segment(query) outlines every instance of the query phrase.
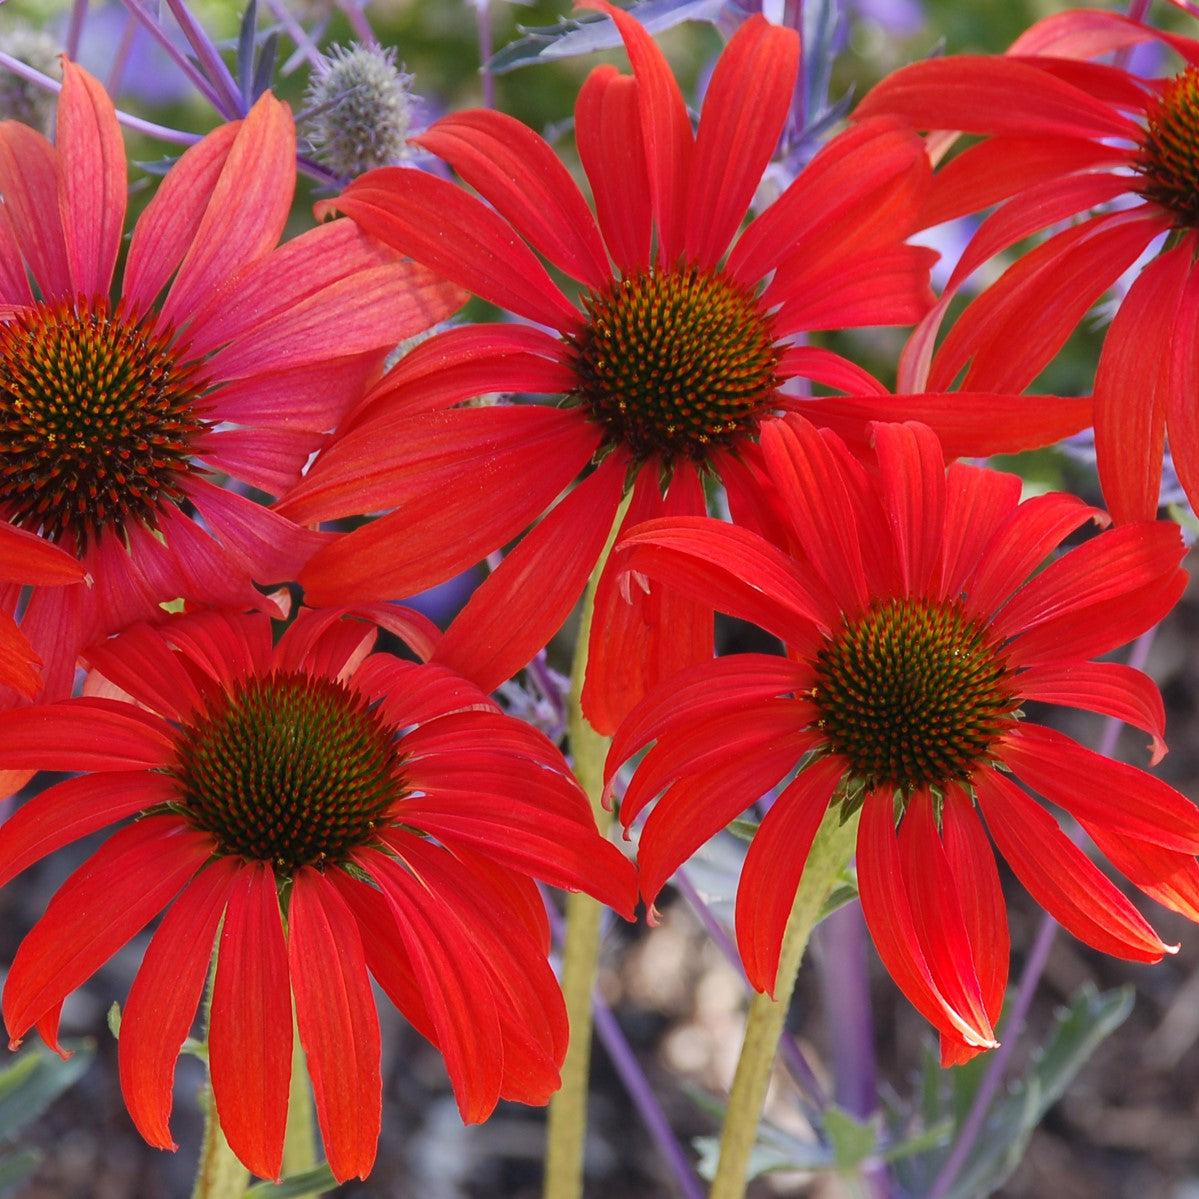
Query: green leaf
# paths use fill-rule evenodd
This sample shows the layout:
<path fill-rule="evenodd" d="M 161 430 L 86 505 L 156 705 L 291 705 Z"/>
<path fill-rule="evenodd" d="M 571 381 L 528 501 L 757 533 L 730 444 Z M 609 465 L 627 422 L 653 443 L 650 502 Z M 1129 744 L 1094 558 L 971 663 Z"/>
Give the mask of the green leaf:
<path fill-rule="evenodd" d="M 308 1196 L 320 1195 L 338 1185 L 327 1164 L 323 1164 L 310 1171 L 284 1179 L 280 1184 L 268 1183 L 261 1183 L 252 1187 L 246 1192 L 245 1199 L 301 1199 Z"/>
<path fill-rule="evenodd" d="M 727 831 L 742 840 L 750 843 L 756 834 L 759 827 L 759 822 L 747 819 L 738 819 L 731 822 L 727 827 Z"/>
<path fill-rule="evenodd" d="M 107 1015 L 107 1023 L 111 1033 L 114 1038 L 119 1040 L 122 1018 L 121 1009 L 119 1003 L 114 1001 L 108 1010 Z"/>
<path fill-rule="evenodd" d="M 834 1162 L 837 1168 L 843 1170 L 854 1170 L 867 1158 L 874 1154 L 877 1142 L 877 1131 L 871 1123 L 860 1121 L 836 1106 L 830 1106 L 823 1113 L 824 1129 L 832 1148 Z"/>
<path fill-rule="evenodd" d="M 763 1174 L 778 1171 L 826 1171 L 834 1168 L 833 1158 L 828 1148 L 817 1143 L 805 1142 L 770 1125 L 764 1124 L 759 1127 L 756 1142 L 750 1154 L 747 1177 L 751 1179 Z M 719 1158 L 719 1137 L 693 1137 L 692 1144 L 699 1156 L 696 1167 L 698 1174 L 708 1182 L 714 1178 Z"/>
<path fill-rule="evenodd" d="M 859 893 L 856 877 L 852 872 L 843 872 L 838 881 L 824 903 L 818 918 L 818 923 L 848 904 L 858 899 Z"/>
<path fill-rule="evenodd" d="M 0 1158 L 0 1192 L 6 1193 L 12 1188 L 24 1182 L 33 1175 L 41 1163 L 42 1155 L 37 1151 L 30 1149 L 21 1149 Z"/>
<path fill-rule="evenodd" d="M 94 1050 L 91 1042 L 67 1046 L 75 1050 L 73 1056 L 65 1061 L 47 1051 L 30 1051 L 20 1056 L 15 1063 L 0 1073 L 0 1137 L 10 1139 L 42 1114 L 56 1098 L 81 1077 L 92 1061 Z"/>

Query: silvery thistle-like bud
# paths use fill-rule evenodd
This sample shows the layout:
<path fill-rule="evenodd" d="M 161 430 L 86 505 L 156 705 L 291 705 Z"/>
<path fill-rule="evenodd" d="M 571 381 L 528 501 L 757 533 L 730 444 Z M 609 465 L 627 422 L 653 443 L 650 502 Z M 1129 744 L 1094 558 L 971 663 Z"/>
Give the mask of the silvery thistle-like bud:
<path fill-rule="evenodd" d="M 410 76 L 397 68 L 394 48 L 353 44 L 348 47 L 335 46 L 312 74 L 305 100 L 312 113 L 304 125 L 315 157 L 321 164 L 349 179 L 376 167 L 392 164 L 403 157 L 410 120 Z"/>
<path fill-rule="evenodd" d="M 53 93 L 7 71 L 0 71 L 0 119 L 16 119 L 48 135 L 53 127 L 57 99 Z M 0 28 L 0 50 L 51 78 L 60 79 L 59 46 L 47 33 L 22 25 Z"/>

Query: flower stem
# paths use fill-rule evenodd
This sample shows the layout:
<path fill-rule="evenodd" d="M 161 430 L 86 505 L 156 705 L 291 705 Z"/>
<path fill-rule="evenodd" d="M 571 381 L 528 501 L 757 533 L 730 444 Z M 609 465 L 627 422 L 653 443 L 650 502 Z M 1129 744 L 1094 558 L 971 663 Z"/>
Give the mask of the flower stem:
<path fill-rule="evenodd" d="M 784 938 L 774 999 L 759 993 L 751 1002 L 744 1040 L 733 1083 L 721 1138 L 719 1160 L 709 1199 L 741 1199 L 745 1194 L 749 1161 L 774 1062 L 793 991 L 800 962 L 828 895 L 853 853 L 857 826 L 856 815 L 843 823 L 840 805 L 833 805 L 826 814 L 807 859 Z"/>
<path fill-rule="evenodd" d="M 591 997 L 599 950 L 602 906 L 587 895 L 574 893 L 567 896 L 561 979 L 570 1028 L 570 1042 L 561 1072 L 562 1086 L 549 1103 L 543 1199 L 581 1199 L 583 1184 L 583 1159 L 587 1113 L 587 1089 L 592 1031 Z M 585 677 L 596 590 L 630 501 L 631 492 L 618 508 L 606 543 L 587 584 L 572 667 L 567 726 L 574 773 L 589 798 L 600 834 L 607 836 L 612 824 L 612 815 L 602 804 L 604 764 L 610 740 L 596 731 L 582 714 L 581 697 Z"/>
<path fill-rule="evenodd" d="M 306 1058 L 300 1042 L 298 1029 L 295 1025 L 293 1016 L 293 1050 L 290 1087 L 282 1169 L 284 1177 L 306 1174 L 318 1164 L 313 1119 L 313 1099 L 307 1071 Z"/>

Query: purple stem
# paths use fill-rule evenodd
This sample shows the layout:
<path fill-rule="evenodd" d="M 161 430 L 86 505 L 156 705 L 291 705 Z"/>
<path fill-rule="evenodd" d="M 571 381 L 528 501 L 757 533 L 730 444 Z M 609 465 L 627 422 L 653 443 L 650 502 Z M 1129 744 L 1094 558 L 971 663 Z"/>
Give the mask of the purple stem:
<path fill-rule="evenodd" d="M 944 1199 L 982 1132 L 992 1103 L 1001 1085 L 1008 1060 L 1013 1051 L 1047 960 L 1057 926 L 1056 921 L 1046 913 L 1042 920 L 1022 974 L 1012 1009 L 1003 1027 L 1003 1041 L 992 1057 L 954 1147 L 938 1175 L 928 1199 Z M 1128 665 L 1140 671 L 1146 664 L 1159 626 L 1154 625 L 1137 639 L 1129 652 Z M 1123 722 L 1111 716 L 1105 724 L 1097 752 L 1107 757 L 1114 751 Z"/>
<path fill-rule="evenodd" d="M 1130 0 L 1128 12 L 1129 18 L 1136 21 L 1143 21 L 1149 10 L 1150 0 Z M 1114 65 L 1121 69 L 1126 69 L 1132 54 L 1133 47 L 1125 47 L 1117 52 L 1114 58 Z"/>
<path fill-rule="evenodd" d="M 836 1103 L 850 1114 L 862 1119 L 869 1118 L 877 1108 L 877 1080 L 867 958 L 867 932 L 860 906 L 853 902 L 832 913 L 820 926 L 818 967 L 822 998 L 832 1050 Z"/>
<path fill-rule="evenodd" d="M 686 1199 L 704 1199 L 704 1189 L 696 1175 L 690 1158 L 678 1140 L 642 1068 L 609 1006 L 596 989 L 591 996 L 595 1029 L 610 1058 L 615 1069 L 654 1142 L 667 1161 L 680 1193 Z M 564 930 L 562 918 L 553 904 L 547 902 L 546 907 L 555 941 L 560 944 Z"/>
<path fill-rule="evenodd" d="M 267 5 L 286 33 L 292 40 L 311 66 L 319 66 L 323 60 L 320 50 L 299 21 L 290 12 L 283 0 L 266 0 Z"/>
<path fill-rule="evenodd" d="M 119 122 L 129 128 L 157 139 L 180 145 L 191 145 L 201 140 L 201 135 L 177 130 L 157 124 L 118 110 L 116 115 Z M 61 92 L 62 84 L 0 50 L 0 66 L 36 85 L 56 94 Z"/>
<path fill-rule="evenodd" d="M 121 35 L 105 85 L 108 94 L 115 98 L 119 92 L 124 74 L 138 31 L 137 19 L 131 14 L 127 14 Z"/>
<path fill-rule="evenodd" d="M 123 0 L 125 6 L 151 34 L 159 43 L 185 76 L 225 120 L 234 119 L 240 115 L 236 106 L 231 106 L 174 42 L 153 16 L 143 8 L 141 0 Z"/>
<path fill-rule="evenodd" d="M 65 50 L 68 58 L 74 61 L 78 59 L 78 52 L 88 8 L 88 0 L 74 0 L 72 6 L 66 39 Z"/>
<path fill-rule="evenodd" d="M 992 1103 L 1002 1083 L 1007 1062 L 1013 1052 L 1050 952 L 1057 926 L 1053 918 L 1046 914 L 1042 920 L 1022 973 L 1016 997 L 1003 1029 L 1004 1039 L 991 1060 L 954 1147 L 938 1175 L 928 1199 L 944 1199 L 981 1134 Z"/>
<path fill-rule="evenodd" d="M 495 107 L 495 81 L 489 64 L 493 53 L 493 32 L 490 0 L 476 0 L 476 13 L 480 59 L 480 72 L 482 77 L 483 107 L 490 109 Z"/>
<path fill-rule="evenodd" d="M 790 143 L 798 144 L 806 123 L 806 97 L 803 49 L 802 44 L 797 76 L 792 105 Z M 784 9 L 784 24 L 793 29 L 802 37 L 804 0 L 785 0 Z"/>
<path fill-rule="evenodd" d="M 541 691 L 554 708 L 557 720 L 564 725 L 566 720 L 566 699 L 560 686 L 558 686 L 547 664 L 544 649 L 530 663 L 528 668 Z"/>
<path fill-rule="evenodd" d="M 337 6 L 345 15 L 355 36 L 362 44 L 378 45 L 378 40 L 366 17 L 362 6 L 354 0 L 336 0 Z"/>
<path fill-rule="evenodd" d="M 711 910 L 681 867 L 675 874 L 673 882 L 695 912 L 711 938 L 748 987 L 749 985 L 737 948 L 722 924 Z M 793 1080 L 807 1096 L 816 1109 L 828 1107 L 828 1096 L 800 1047 L 791 1035 L 784 1033 L 780 1040 L 780 1049 L 787 1069 Z"/>
<path fill-rule="evenodd" d="M 169 7 L 211 83 L 223 97 L 236 115 L 245 115 L 245 105 L 238 86 L 212 40 L 182 0 L 167 0 Z"/>

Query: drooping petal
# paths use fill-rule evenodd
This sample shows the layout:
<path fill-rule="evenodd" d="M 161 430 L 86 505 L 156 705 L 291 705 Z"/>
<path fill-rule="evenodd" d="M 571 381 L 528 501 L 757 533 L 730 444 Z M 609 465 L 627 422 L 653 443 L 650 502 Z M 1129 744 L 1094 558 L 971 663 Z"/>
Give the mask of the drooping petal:
<path fill-rule="evenodd" d="M 955 1009 L 967 1015 L 971 1025 L 994 1040 L 994 1032 L 976 969 L 974 947 L 969 934 L 961 892 L 962 882 L 952 869 L 936 823 L 931 795 L 927 791 L 914 794 L 910 799 L 898 835 L 900 862 L 912 911 L 915 930 L 936 987 Z M 964 880 L 967 888 L 977 885 L 973 880 Z"/>
<path fill-rule="evenodd" d="M 766 815 L 753 838 L 743 866 L 736 901 L 736 932 L 741 958 L 751 984 L 760 991 L 774 995 L 782 941 L 811 846 L 837 784 L 845 772 L 847 763 L 835 755 L 829 755 L 812 764 L 784 789 Z"/>
<path fill-rule="evenodd" d="M 612 259 L 624 275 L 649 268 L 652 225 L 651 206 L 645 150 L 642 140 L 636 80 L 620 74 L 613 66 L 605 65 L 593 69 L 580 89 L 575 108 L 575 132 L 577 149 L 592 189 L 598 222 Z"/>
<path fill-rule="evenodd" d="M 1161 694 L 1153 680 L 1139 670 L 1117 663 L 1076 662 L 1065 665 L 1040 666 L 1023 672 L 1017 677 L 1021 696 L 1031 700 L 1061 705 L 1100 713 L 1125 722 L 1150 734 L 1151 765 L 1156 765 L 1165 754 L 1165 714 Z"/>
<path fill-rule="evenodd" d="M 34 707 L 14 709 L 0 713 L 0 768 L 73 771 L 124 771 L 162 767 L 171 760 L 175 745 L 169 727 L 158 717 L 143 712 L 128 703 L 96 698 L 82 698 Z"/>
<path fill-rule="evenodd" d="M 120 1085 L 128 1111 L 140 1134 L 154 1147 L 173 1151 L 177 1149 L 168 1125 L 173 1104 L 175 1071 L 180 1049 L 191 1028 L 209 969 L 215 936 L 239 864 L 232 858 L 221 858 L 202 870 L 175 900 L 149 944 L 122 1012 L 119 1051 Z"/>
<path fill-rule="evenodd" d="M 484 692 L 490 692 L 523 668 L 560 628 L 578 600 L 609 535 L 623 485 L 624 464 L 612 455 L 532 529 L 478 588 L 442 637 L 433 660 L 476 682 Z"/>
<path fill-rule="evenodd" d="M 889 973 L 911 1003 L 943 1035 L 977 1049 L 996 1047 L 992 1029 L 974 1024 L 970 1012 L 957 1009 L 939 989 L 921 943 L 895 831 L 894 798 L 891 789 L 882 788 L 868 793 L 863 807 L 857 845 L 857 870 L 863 913 L 878 953 Z"/>
<path fill-rule="evenodd" d="M 62 208 L 73 291 L 89 297 L 107 296 L 123 232 L 127 198 L 127 173 L 125 151 L 112 100 L 99 81 L 66 58 L 57 115 L 57 144 L 61 169 Z"/>
<path fill-rule="evenodd" d="M 4 1019 L 14 1047 L 35 1023 L 84 982 L 161 911 L 212 852 L 211 838 L 190 828 L 178 816 L 152 816 L 117 832 L 63 884 L 19 947 L 6 981 L 3 998 Z"/>
<path fill-rule="evenodd" d="M 141 624 L 125 630 L 116 638 L 91 646 L 84 656 L 89 665 L 140 703 L 170 719 L 179 720 L 190 714 L 200 702 L 200 694 L 195 682 L 162 634 L 149 624 Z"/>
<path fill-rule="evenodd" d="M 984 769 L 972 779 L 988 827 L 1002 855 L 1033 898 L 1068 931 L 1093 948 L 1127 960 L 1155 962 L 1174 949 L 1164 944 L 1135 908 L 1114 885 L 1061 830 L 1054 818 L 1000 773 Z"/>
<path fill-rule="evenodd" d="M 0 688 L 7 688 L 27 699 L 33 699 L 42 688 L 41 661 L 21 632 L 18 626 L 7 613 L 0 613 Z"/>
<path fill-rule="evenodd" d="M 1173 465 L 1184 490 L 1194 506 L 1199 496 L 1199 426 L 1190 401 L 1199 385 L 1199 272 L 1190 267 L 1175 319 L 1170 321 L 1168 304 L 1160 311 L 1162 323 L 1159 329 L 1166 329 L 1174 343 L 1167 350 L 1170 356 L 1164 400 L 1165 414 Z M 1108 437 L 1108 449 L 1124 459 L 1126 453 L 1117 441 L 1114 447 Z M 1191 245 L 1185 245 L 1179 250 L 1186 253 L 1189 265 Z M 1098 453 L 1100 435 L 1096 429 L 1096 448 Z M 1154 469 L 1157 460 L 1153 456 L 1149 469 Z M 1148 453 L 1155 456 L 1155 447 L 1150 446 Z"/>
<path fill-rule="evenodd" d="M 478 296 L 527 319 L 567 332 L 579 325 L 579 314 L 552 280 L 541 263 L 503 217 L 455 184 L 414 168 L 386 167 L 359 176 L 338 198 L 318 204 L 318 216 L 334 208 L 358 223 L 366 232 Z"/>
<path fill-rule="evenodd" d="M 744 218 L 775 148 L 790 110 L 798 68 L 799 39 L 793 30 L 770 24 L 759 12 L 744 22 L 720 55 L 707 89 L 695 144 L 684 249 L 688 259 L 706 268 L 716 266 Z"/>
<path fill-rule="evenodd" d="M 1182 246 L 1157 258 L 1142 271 L 1123 300 L 1104 339 L 1095 376 L 1095 445 L 1097 466 L 1106 505 L 1117 521 L 1150 520 L 1157 514 L 1171 376 L 1173 341 L 1186 335 L 1186 327 L 1176 318 L 1191 265 L 1191 250 Z M 1179 428 L 1178 437 L 1185 453 L 1186 437 Z M 1171 429 L 1172 449 L 1176 433 Z"/>
<path fill-rule="evenodd" d="M 245 863 L 232 881 L 219 945 L 209 1025 L 210 1072 L 220 1127 L 235 1154 L 257 1176 L 278 1181 L 281 1172 L 292 1062 L 292 1008 L 287 954 L 274 874 L 264 863 Z"/>
<path fill-rule="evenodd" d="M 941 839 L 960 903 L 986 1013 L 992 1027 L 997 1025 L 1003 1004 L 1009 972 L 1010 938 L 1003 892 L 993 852 L 971 801 L 958 786 L 947 789 L 941 817 Z M 961 1064 L 978 1052 L 953 1038 L 942 1038 L 942 1066 Z"/>
<path fill-rule="evenodd" d="M 612 277 L 594 217 L 566 168 L 545 140 L 514 118 L 494 110 L 474 109 L 444 117 L 412 140 L 449 163 L 458 174 L 484 197 L 531 245 L 564 272 L 595 290 Z"/>
<path fill-rule="evenodd" d="M 27 307 L 33 303 L 33 294 L 29 285 L 28 271 L 6 210 L 0 209 L 0 305 L 19 307 Z"/>
<path fill-rule="evenodd" d="M 1116 833 L 1109 828 L 1083 821 L 1079 822 L 1098 848 L 1120 872 L 1142 891 L 1158 902 L 1193 921 L 1199 921 L 1199 864 L 1194 856 L 1165 849 L 1160 846 Z"/>
<path fill-rule="evenodd" d="M 126 771 L 98 775 L 84 775 L 61 782 L 42 792 L 19 808 L 0 828 L 0 886 L 5 885 L 21 872 L 58 849 L 127 817 L 177 799 L 177 787 L 167 776 L 149 771 Z"/>
<path fill-rule="evenodd" d="M 476 1124 L 488 1118 L 499 1099 L 503 1067 L 498 1013 L 487 970 L 475 950 L 468 931 L 393 859 L 373 851 L 361 851 L 355 859 L 383 890 L 394 918 L 394 936 L 409 960 L 441 1049 L 463 1121 Z"/>
<path fill-rule="evenodd" d="M 1001 759 L 1022 782 L 1076 817 L 1179 852 L 1199 853 L 1199 807 L 1171 786 L 1140 769 L 1105 757 L 1078 744 L 1064 733 L 1030 722 L 1023 722 L 1002 742 Z"/>
<path fill-rule="evenodd" d="M 355 1177 L 366 1179 L 374 1164 L 381 1121 L 380 1031 L 357 922 L 348 906 L 325 876 L 312 868 L 302 868 L 294 876 L 289 908 L 288 944 L 289 970 L 295 997 L 295 1018 L 311 1076 L 319 1125 L 330 1168 L 339 1182 Z"/>

